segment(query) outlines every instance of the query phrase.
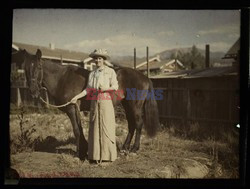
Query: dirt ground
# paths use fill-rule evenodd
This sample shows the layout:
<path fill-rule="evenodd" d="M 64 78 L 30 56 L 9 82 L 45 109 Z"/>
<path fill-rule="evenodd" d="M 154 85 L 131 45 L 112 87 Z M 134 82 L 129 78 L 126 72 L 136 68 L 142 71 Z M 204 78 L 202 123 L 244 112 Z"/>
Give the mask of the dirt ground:
<path fill-rule="evenodd" d="M 179 138 L 171 135 L 167 129 L 162 129 L 155 138 L 150 138 L 145 135 L 144 130 L 142 133 L 140 150 L 136 153 L 118 153 L 118 159 L 114 162 L 108 165 L 102 165 L 90 164 L 87 160 L 83 161 L 79 160 L 75 155 L 75 149 L 74 138 L 71 125 L 69 120 L 65 114 L 46 114 L 32 113 L 21 116 L 16 114 L 10 115 L 11 160 L 11 167 L 17 171 L 20 177 L 27 178 L 46 178 L 69 177 L 100 178 L 98 177 L 113 178 L 231 178 L 238 174 L 237 171 L 224 168 L 215 157 L 214 148 L 215 144 L 211 141 L 201 142 Z M 118 151 L 126 137 L 127 131 L 127 122 L 123 119 L 118 119 L 116 132 Z M 82 121 L 84 133 L 87 139 L 88 127 L 88 116 L 82 116 Z M 224 144 L 215 143 L 217 146 L 223 147 Z"/>

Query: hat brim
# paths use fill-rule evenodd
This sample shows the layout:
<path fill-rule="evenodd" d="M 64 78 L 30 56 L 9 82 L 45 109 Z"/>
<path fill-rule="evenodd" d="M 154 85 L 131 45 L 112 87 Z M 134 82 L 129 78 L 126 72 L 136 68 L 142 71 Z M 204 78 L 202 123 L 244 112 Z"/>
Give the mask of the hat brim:
<path fill-rule="evenodd" d="M 105 60 L 109 59 L 109 56 L 97 53 L 92 53 L 88 56 L 92 58 L 99 57 L 101 57 L 105 59 Z"/>

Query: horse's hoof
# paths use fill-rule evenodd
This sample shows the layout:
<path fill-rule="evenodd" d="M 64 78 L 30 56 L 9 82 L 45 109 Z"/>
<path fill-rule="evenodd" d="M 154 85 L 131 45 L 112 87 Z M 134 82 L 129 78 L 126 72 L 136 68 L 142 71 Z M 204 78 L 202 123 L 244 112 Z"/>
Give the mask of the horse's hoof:
<path fill-rule="evenodd" d="M 120 155 L 127 155 L 129 152 L 126 150 L 120 150 L 119 154 L 120 152 Z"/>
<path fill-rule="evenodd" d="M 139 149 L 137 148 L 132 148 L 130 151 L 130 153 L 137 153 Z"/>
<path fill-rule="evenodd" d="M 130 152 L 129 155 L 134 156 L 138 155 L 137 154 L 136 152 Z"/>

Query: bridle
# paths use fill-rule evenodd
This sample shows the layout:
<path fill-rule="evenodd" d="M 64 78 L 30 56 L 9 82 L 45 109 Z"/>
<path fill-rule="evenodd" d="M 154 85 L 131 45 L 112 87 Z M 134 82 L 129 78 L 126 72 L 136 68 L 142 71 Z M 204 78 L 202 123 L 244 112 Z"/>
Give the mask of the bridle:
<path fill-rule="evenodd" d="M 43 86 L 42 87 L 43 77 L 43 63 L 40 62 L 36 69 L 38 69 L 39 73 L 38 75 L 40 76 L 36 79 L 37 78 L 31 78 L 31 81 L 36 82 L 37 82 L 37 84 L 39 92 L 39 98 L 42 102 L 51 107 L 55 108 L 59 108 L 64 107 L 72 103 L 70 101 L 64 104 L 60 105 L 53 105 L 44 100 L 40 94 L 41 94 L 40 91 L 45 90 L 47 93 L 47 88 Z"/>

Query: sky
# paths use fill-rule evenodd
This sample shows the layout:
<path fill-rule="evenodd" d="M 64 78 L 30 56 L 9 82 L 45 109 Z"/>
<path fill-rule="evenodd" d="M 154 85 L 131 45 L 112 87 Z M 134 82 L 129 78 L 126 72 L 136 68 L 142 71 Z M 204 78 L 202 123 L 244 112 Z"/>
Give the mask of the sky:
<path fill-rule="evenodd" d="M 65 49 L 87 53 L 91 53 L 94 49 L 101 48 L 106 48 L 111 56 L 133 56 L 133 49 L 136 48 L 138 57 L 146 57 L 146 47 L 149 46 L 149 54 L 152 55 L 167 50 L 175 48 L 190 47 L 195 44 L 198 48 L 205 49 L 205 44 L 210 44 L 210 51 L 218 51 L 226 53 L 240 35 L 240 10 L 143 10 L 101 9 L 97 10 L 93 9 L 15 9 L 13 12 L 13 42 L 17 42 L 48 47 L 50 43 L 54 44 L 56 48 Z"/>

